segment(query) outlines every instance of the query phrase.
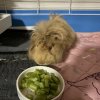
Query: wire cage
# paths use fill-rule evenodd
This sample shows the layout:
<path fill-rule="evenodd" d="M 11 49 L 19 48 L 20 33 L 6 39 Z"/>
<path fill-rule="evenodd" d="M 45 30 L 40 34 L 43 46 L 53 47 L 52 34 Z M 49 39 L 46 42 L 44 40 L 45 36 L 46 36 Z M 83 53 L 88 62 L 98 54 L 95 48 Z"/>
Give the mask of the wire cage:
<path fill-rule="evenodd" d="M 93 31 L 100 31 L 100 27 L 99 26 L 98 21 L 100 21 L 100 0 L 90 0 L 92 1 L 86 0 L 0 0 L 0 12 L 3 13 L 8 13 L 12 15 L 12 27 L 15 28 L 21 28 L 25 27 L 27 29 L 32 29 L 33 27 L 38 21 L 48 19 L 48 15 L 55 13 L 58 14 L 63 15 L 65 19 L 69 22 L 76 31 L 81 31 L 84 25 L 85 27 L 86 21 L 87 23 L 87 25 L 91 27 L 87 29 L 87 27 L 84 29 L 87 31 L 91 31 L 93 29 L 94 29 Z M 91 26 L 91 23 L 95 23 L 95 24 Z M 80 25 L 82 28 L 78 28 Z M 96 29 L 92 28 L 96 26 Z M 77 22 L 78 24 L 78 25 L 76 24 Z M 80 22 L 81 20 L 81 24 Z"/>
<path fill-rule="evenodd" d="M 96 11 L 100 10 L 100 1 L 98 0 L 90 0 L 92 1 L 86 0 L 1 0 L 0 3 L 0 10 L 4 10 L 7 13 L 9 13 L 10 10 L 33 10 L 37 11 L 35 13 L 35 15 L 37 14 L 41 14 L 45 15 L 46 14 L 50 14 L 50 13 L 58 11 L 58 14 L 60 10 L 60 14 L 64 15 L 69 14 L 88 14 L 95 15 L 93 14 L 99 15 L 100 15 L 100 14 L 96 12 L 94 14 L 94 11 Z M 45 11 L 43 13 L 43 10 L 47 10 Z M 33 13 L 29 13 L 32 14 L 35 12 L 31 12 Z M 90 11 L 90 13 L 88 12 L 86 11 Z M 48 9 L 48 13 L 47 11 Z"/>

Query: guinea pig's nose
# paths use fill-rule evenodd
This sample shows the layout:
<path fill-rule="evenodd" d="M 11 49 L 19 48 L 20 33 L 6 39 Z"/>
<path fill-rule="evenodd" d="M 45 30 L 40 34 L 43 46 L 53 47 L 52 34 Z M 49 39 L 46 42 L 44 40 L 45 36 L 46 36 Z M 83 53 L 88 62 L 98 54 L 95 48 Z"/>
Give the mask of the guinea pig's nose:
<path fill-rule="evenodd" d="M 52 46 L 50 46 L 49 49 L 50 51 L 52 48 Z"/>

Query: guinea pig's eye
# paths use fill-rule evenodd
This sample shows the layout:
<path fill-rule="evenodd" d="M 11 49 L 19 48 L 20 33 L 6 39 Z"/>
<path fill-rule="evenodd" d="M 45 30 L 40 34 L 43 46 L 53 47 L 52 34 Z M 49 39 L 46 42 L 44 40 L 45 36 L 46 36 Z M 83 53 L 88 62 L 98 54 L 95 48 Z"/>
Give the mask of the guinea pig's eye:
<path fill-rule="evenodd" d="M 54 37 L 55 40 L 59 40 L 59 37 L 55 36 L 57 37 Z"/>
<path fill-rule="evenodd" d="M 58 37 L 55 37 L 55 40 L 58 40 Z"/>

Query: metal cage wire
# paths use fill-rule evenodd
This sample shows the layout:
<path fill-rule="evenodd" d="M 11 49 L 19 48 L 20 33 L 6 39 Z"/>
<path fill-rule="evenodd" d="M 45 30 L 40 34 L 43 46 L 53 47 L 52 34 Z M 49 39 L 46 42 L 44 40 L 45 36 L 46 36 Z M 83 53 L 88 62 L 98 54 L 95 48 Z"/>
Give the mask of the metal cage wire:
<path fill-rule="evenodd" d="M 24 9 L 27 9 L 27 10 L 36 10 L 36 13 L 30 13 L 30 15 L 39 15 L 40 14 L 40 15 L 47 15 L 53 12 L 54 10 L 67 10 L 68 11 L 68 13 L 60 13 L 61 15 L 100 15 L 100 14 L 88 14 L 86 13 L 86 14 L 80 14 L 78 13 L 78 14 L 73 14 L 71 13 L 72 10 L 76 10 L 73 8 L 78 3 L 82 5 L 83 2 L 85 6 L 86 3 L 92 3 L 92 4 L 95 3 L 95 5 L 97 4 L 98 5 L 98 2 L 100 4 L 100 2 L 98 0 L 91 0 L 91 2 L 87 0 L 76 0 L 77 2 L 74 1 L 74 0 L 42 0 L 42 1 L 41 0 L 10 0 L 8 1 L 8 0 L 1 0 L 1 2 L 0 2 L 0 6 L 2 9 L 5 10 L 6 13 L 8 13 L 8 10 L 16 10 L 17 9 L 17 10 L 24 10 Z M 59 4 L 58 6 L 60 5 L 60 7 L 62 7 L 61 9 L 59 8 L 59 9 L 58 8 L 56 9 L 56 7 L 55 8 L 53 8 L 55 5 L 50 5 L 53 4 L 53 3 L 56 4 L 56 3 Z M 92 9 L 95 10 L 96 9 L 96 10 L 100 10 L 100 7 L 99 6 L 96 7 L 95 6 L 92 8 L 91 9 L 89 8 L 90 10 Z M 49 10 L 49 12 L 48 13 L 43 12 L 43 13 L 40 13 L 42 9 L 42 10 L 45 9 L 45 10 Z M 83 7 L 83 9 L 81 9 L 81 10 L 84 10 L 84 9 L 87 10 L 88 8 L 87 9 L 85 7 Z M 22 7 L 20 6 L 22 2 L 24 6 L 23 6 Z M 60 3 L 64 4 L 65 6 L 63 7 L 63 5 L 60 5 Z M 32 5 L 31 6 L 29 5 L 28 4 L 35 4 L 33 6 Z M 46 4 L 48 4 L 50 7 L 47 7 L 47 5 Z M 12 6 L 12 4 L 14 4 L 13 7 L 9 7 Z M 43 6 L 40 5 L 44 4 L 44 9 Z M 77 10 L 80 10 L 80 8 L 78 9 Z M 27 4 L 27 5 L 24 5 L 24 4 Z M 20 15 L 23 15 L 23 14 L 20 14 Z M 16 3 L 18 3 L 17 5 Z M 34 9 L 33 6 L 34 6 Z M 75 5 L 74 4 L 75 3 Z M 90 5 L 92 5 L 90 4 Z M 1 5 L 3 5 L 1 6 Z M 35 8 L 35 7 L 37 7 Z M 87 1 L 88 1 L 88 2 Z M 3 3 L 3 4 L 2 4 Z M 57 5 L 56 6 L 57 6 Z M 46 7 L 45 7 L 46 6 Z M 91 6 L 92 7 L 92 6 Z M 50 8 L 51 7 L 51 8 Z M 17 14 L 18 15 L 18 14 Z"/>

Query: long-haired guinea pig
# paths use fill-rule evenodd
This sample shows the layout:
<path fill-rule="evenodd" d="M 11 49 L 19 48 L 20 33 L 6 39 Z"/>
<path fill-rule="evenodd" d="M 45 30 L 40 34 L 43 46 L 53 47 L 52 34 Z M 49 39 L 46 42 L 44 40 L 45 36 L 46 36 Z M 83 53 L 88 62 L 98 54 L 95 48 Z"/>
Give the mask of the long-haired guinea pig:
<path fill-rule="evenodd" d="M 58 15 L 51 15 L 49 19 L 50 20 L 44 21 L 42 21 L 36 25 L 34 32 L 33 32 L 31 37 L 30 40 L 30 44 L 29 48 L 28 53 L 30 59 L 35 61 L 38 64 L 42 65 L 55 64 L 59 62 L 62 58 L 65 51 L 66 50 L 68 50 L 72 45 L 75 41 L 76 37 L 76 34 L 75 33 L 65 20 L 60 16 Z"/>

